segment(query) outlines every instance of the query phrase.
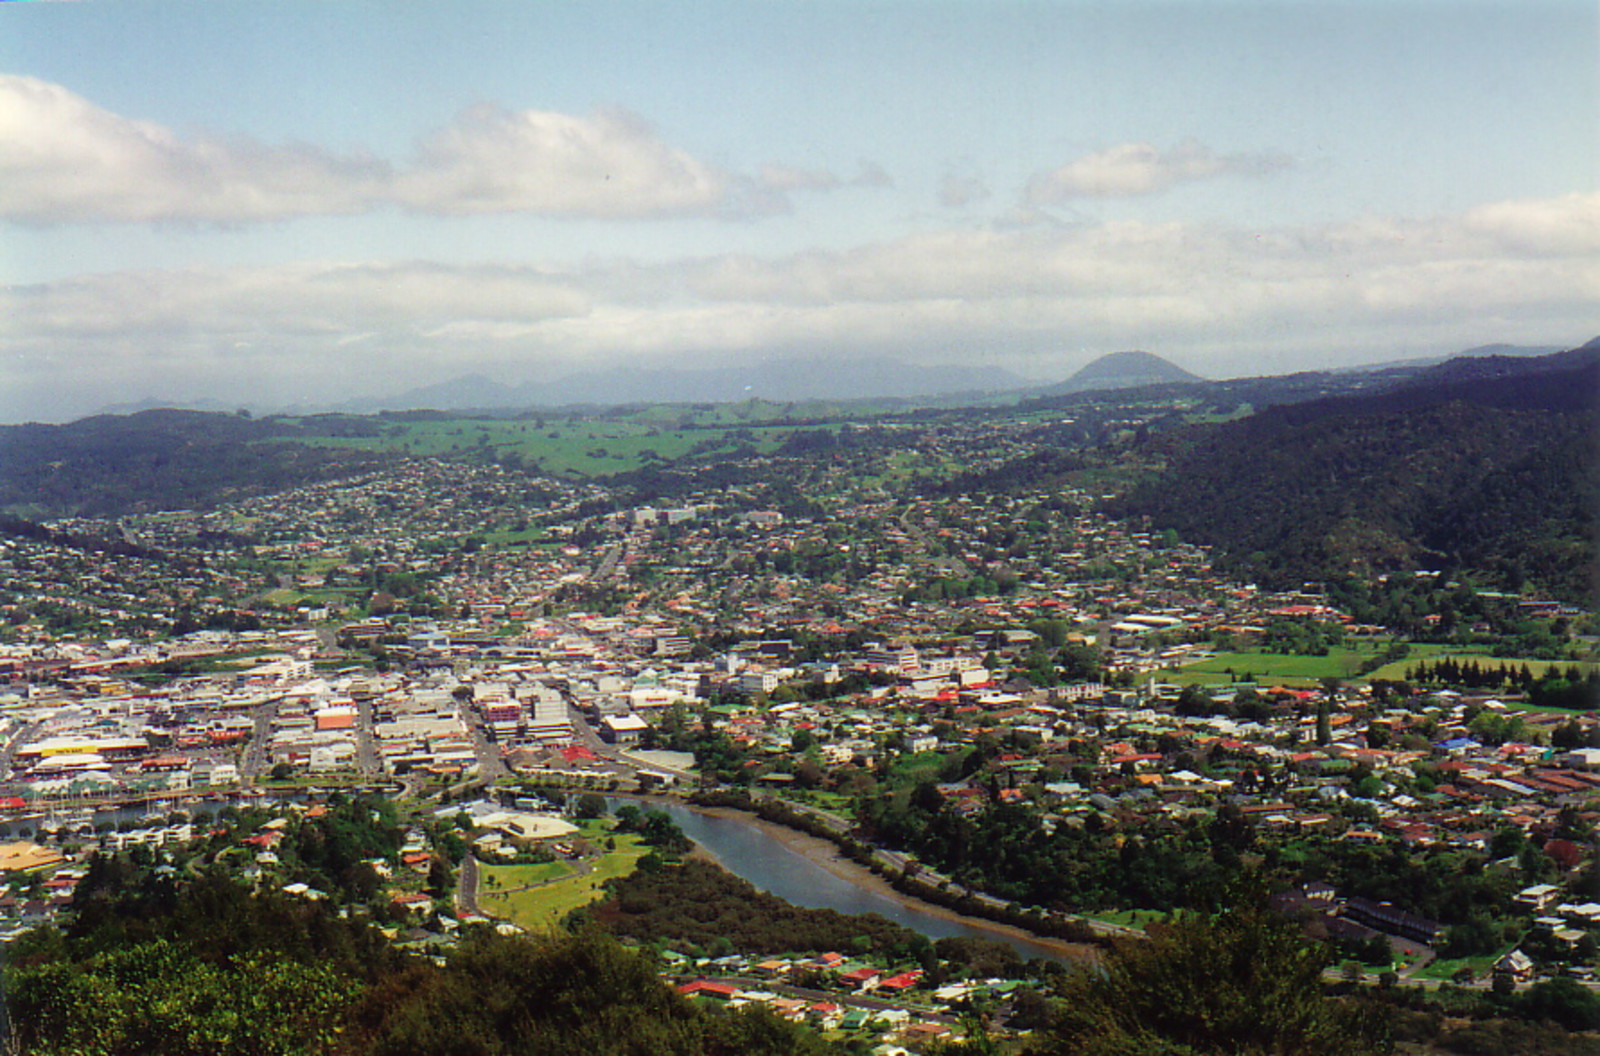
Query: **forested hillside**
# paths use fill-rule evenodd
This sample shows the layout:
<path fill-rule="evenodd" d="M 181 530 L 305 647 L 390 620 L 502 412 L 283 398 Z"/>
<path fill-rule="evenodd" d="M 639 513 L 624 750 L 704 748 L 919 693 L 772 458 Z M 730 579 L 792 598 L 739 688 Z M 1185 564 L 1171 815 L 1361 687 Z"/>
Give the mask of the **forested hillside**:
<path fill-rule="evenodd" d="M 1165 459 L 1166 471 L 1110 505 L 1115 514 L 1148 517 L 1155 527 L 1176 529 L 1185 539 L 1217 546 L 1235 571 L 1277 585 L 1355 574 L 1425 568 L 1481 570 L 1508 587 L 1532 587 L 1577 600 L 1594 590 L 1593 542 L 1597 501 L 1595 423 L 1600 382 L 1600 349 L 1588 347 L 1546 358 L 1452 361 L 1383 394 L 1333 398 L 1267 410 L 1238 421 L 1153 435 L 1141 441 L 1140 456 Z"/>
<path fill-rule="evenodd" d="M 270 492 L 354 472 L 385 460 L 383 455 L 344 448 L 314 446 L 299 442 L 341 428 L 376 428 L 375 421 L 326 415 L 317 429 L 280 421 L 192 411 L 155 410 L 127 416 L 98 416 L 63 425 L 30 424 L 0 428 L 0 509 L 16 509 L 37 515 L 110 515 L 205 505 L 240 495 Z"/>

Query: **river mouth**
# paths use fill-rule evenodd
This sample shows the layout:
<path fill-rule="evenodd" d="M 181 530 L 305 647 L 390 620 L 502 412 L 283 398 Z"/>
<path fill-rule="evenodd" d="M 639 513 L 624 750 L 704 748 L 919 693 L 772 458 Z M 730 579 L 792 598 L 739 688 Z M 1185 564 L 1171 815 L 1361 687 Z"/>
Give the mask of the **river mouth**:
<path fill-rule="evenodd" d="M 638 800 L 627 797 L 607 797 L 612 804 L 631 802 L 665 811 L 702 850 L 724 868 L 769 893 L 802 907 L 830 909 L 849 914 L 876 914 L 930 938 L 973 937 L 1003 942 L 1024 959 L 1044 959 L 1073 965 L 1096 957 L 1096 947 L 1033 936 L 1020 928 L 966 916 L 922 902 L 894 890 L 885 880 L 863 867 L 844 859 L 829 841 L 791 830 L 734 809 L 699 807 L 665 799 Z"/>

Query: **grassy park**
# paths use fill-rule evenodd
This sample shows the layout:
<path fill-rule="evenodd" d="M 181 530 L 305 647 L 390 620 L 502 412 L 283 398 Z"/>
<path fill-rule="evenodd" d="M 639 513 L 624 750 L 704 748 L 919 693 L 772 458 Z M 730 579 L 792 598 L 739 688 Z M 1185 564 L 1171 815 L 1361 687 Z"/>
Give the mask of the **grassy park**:
<path fill-rule="evenodd" d="M 649 850 L 634 834 L 614 835 L 615 847 L 596 857 L 577 862 L 561 861 L 528 865 L 483 865 L 480 869 L 478 903 L 485 913 L 510 921 L 528 930 L 544 930 L 557 925 L 572 911 L 600 898 L 605 881 L 628 874 Z"/>
<path fill-rule="evenodd" d="M 1525 665 L 1537 679 L 1553 664 L 1564 671 L 1574 665 L 1587 673 L 1595 664 L 1491 656 L 1440 644 L 1412 643 L 1408 656 L 1359 675 L 1362 666 L 1380 653 L 1384 643 L 1362 644 L 1354 648 L 1334 648 L 1325 655 L 1286 654 L 1252 650 L 1223 652 L 1199 661 L 1157 671 L 1157 680 L 1179 684 L 1219 685 L 1253 678 L 1256 682 L 1311 687 L 1328 677 L 1346 681 L 1403 680 L 1418 663 L 1448 659 L 1474 663 L 1481 668 L 1501 667 L 1519 670 Z"/>
<path fill-rule="evenodd" d="M 1244 651 L 1220 653 L 1199 662 L 1156 672 L 1159 680 L 1182 684 L 1214 685 L 1244 680 L 1249 676 L 1257 681 L 1296 685 L 1313 685 L 1325 678 L 1354 679 L 1363 662 L 1375 655 L 1375 651 L 1359 649 L 1332 649 L 1324 656 Z"/>

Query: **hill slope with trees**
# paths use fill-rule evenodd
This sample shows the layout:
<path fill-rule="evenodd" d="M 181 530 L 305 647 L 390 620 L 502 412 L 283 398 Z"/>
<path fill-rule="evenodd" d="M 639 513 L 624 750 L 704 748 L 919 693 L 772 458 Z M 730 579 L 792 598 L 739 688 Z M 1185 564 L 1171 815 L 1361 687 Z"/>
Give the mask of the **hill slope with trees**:
<path fill-rule="evenodd" d="M 1600 400 L 1600 348 L 1591 346 L 1539 359 L 1503 357 L 1448 362 L 1381 394 L 1339 397 L 1275 407 L 1237 421 L 1152 435 L 1141 440 L 1141 457 L 1165 459 L 1166 471 L 1109 505 L 1116 515 L 1147 517 L 1155 527 L 1175 529 L 1188 540 L 1216 546 L 1235 571 L 1277 586 L 1388 570 L 1480 570 L 1508 587 L 1540 589 L 1571 600 L 1589 597 L 1595 588 L 1593 544 L 1597 501 L 1595 420 Z"/>
<path fill-rule="evenodd" d="M 281 490 L 311 481 L 346 476 L 380 464 L 387 456 L 344 448 L 315 446 L 302 441 L 321 435 L 342 435 L 350 430 L 377 430 L 376 421 L 328 415 L 310 425 L 196 411 L 153 410 L 125 416 L 95 416 L 64 425 L 33 424 L 0 427 L 0 509 L 19 509 L 33 514 L 94 516 L 202 506 L 226 499 Z"/>

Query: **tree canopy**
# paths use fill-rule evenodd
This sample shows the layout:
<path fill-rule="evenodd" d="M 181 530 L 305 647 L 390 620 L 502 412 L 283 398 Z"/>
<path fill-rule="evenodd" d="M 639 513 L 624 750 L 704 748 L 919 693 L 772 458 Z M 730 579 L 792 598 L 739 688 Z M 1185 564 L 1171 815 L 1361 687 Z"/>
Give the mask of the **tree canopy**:
<path fill-rule="evenodd" d="M 1307 944 L 1291 925 L 1265 909 L 1234 908 L 1214 914 L 1181 914 L 1167 924 L 1151 927 L 1149 940 L 1128 939 L 1114 947 L 1097 969 L 1071 975 L 1063 986 L 1063 1010 L 1038 1056 L 1368 1056 L 1390 1051 L 1383 1021 L 1361 1003 L 1323 996 L 1321 976 L 1330 959 L 1326 948 Z"/>

